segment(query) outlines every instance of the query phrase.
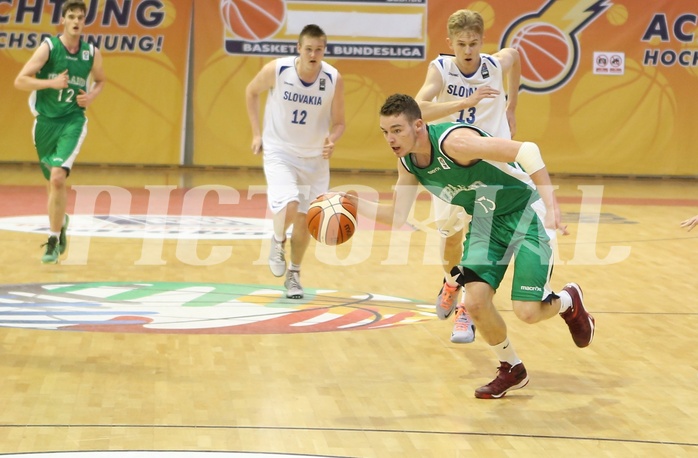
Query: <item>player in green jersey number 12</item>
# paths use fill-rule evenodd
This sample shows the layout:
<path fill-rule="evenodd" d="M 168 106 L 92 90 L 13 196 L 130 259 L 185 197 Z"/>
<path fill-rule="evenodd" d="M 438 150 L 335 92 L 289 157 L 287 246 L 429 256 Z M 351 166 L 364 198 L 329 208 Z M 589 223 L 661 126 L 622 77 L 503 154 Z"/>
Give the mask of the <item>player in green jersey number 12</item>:
<path fill-rule="evenodd" d="M 61 22 L 65 28 L 62 34 L 44 40 L 21 70 L 15 80 L 15 88 L 31 92 L 30 107 L 36 119 L 34 126 L 34 142 L 43 174 L 48 181 L 48 215 L 50 224 L 48 241 L 44 244 L 45 250 L 41 262 L 54 265 L 67 248 L 66 232 L 69 220 L 66 210 L 67 192 L 66 181 L 87 132 L 87 122 L 85 110 L 102 90 L 106 81 L 100 51 L 80 38 L 85 25 L 86 5 L 82 0 L 68 0 L 63 4 Z M 88 88 L 90 76 L 94 83 Z"/>

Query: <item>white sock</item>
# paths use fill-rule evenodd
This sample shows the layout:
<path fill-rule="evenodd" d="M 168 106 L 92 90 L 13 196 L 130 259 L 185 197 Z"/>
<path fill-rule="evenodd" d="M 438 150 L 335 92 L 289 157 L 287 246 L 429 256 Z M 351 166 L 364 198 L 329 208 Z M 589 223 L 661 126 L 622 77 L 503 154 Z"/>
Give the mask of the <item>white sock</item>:
<path fill-rule="evenodd" d="M 564 290 L 557 294 L 560 298 L 560 309 L 559 313 L 563 313 L 569 309 L 572 305 L 572 299 L 568 292 Z"/>
<path fill-rule="evenodd" d="M 300 270 L 301 266 L 297 264 L 291 263 L 289 267 L 289 270 L 293 271 L 300 272 Z"/>
<path fill-rule="evenodd" d="M 500 361 L 505 361 L 509 363 L 512 367 L 522 362 L 521 361 L 514 350 L 508 338 L 507 337 L 504 341 L 499 344 L 491 346 L 492 349 L 495 353 Z"/>
<path fill-rule="evenodd" d="M 274 240 L 279 243 L 284 242 L 285 242 L 286 239 L 284 235 L 284 237 L 280 237 L 275 234 L 274 235 Z"/>
<path fill-rule="evenodd" d="M 60 232 L 61 231 L 57 232 L 50 231 L 49 233 L 49 237 L 53 236 L 58 237 L 60 236 Z"/>

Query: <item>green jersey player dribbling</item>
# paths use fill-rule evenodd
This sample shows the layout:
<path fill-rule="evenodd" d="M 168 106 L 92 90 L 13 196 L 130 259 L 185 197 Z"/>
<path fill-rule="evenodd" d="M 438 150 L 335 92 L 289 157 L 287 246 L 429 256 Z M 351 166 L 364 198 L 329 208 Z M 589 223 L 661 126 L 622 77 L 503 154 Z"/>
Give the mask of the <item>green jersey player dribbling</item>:
<path fill-rule="evenodd" d="M 502 398 L 508 391 L 523 388 L 529 381 L 527 372 L 508 337 L 506 324 L 492 302 L 509 265 L 514 265 L 511 297 L 514 314 L 524 322 L 534 324 L 560 314 L 568 326 L 574 342 L 580 348 L 588 346 L 594 337 L 595 319 L 586 311 L 581 287 L 575 283 L 568 283 L 556 294 L 550 284 L 553 262 L 552 242 L 558 229 L 567 234 L 566 227 L 561 224 L 560 213 L 548 173 L 537 144 L 492 137 L 477 127 L 462 123 L 452 122 L 429 125 L 423 121 L 420 107 L 414 99 L 404 94 L 394 94 L 387 99 L 380 112 L 380 128 L 393 153 L 398 159 L 398 178 L 391 204 L 381 204 L 349 195 L 360 214 L 397 227 L 403 224 L 416 197 L 417 185 L 421 184 L 430 192 L 446 202 L 463 208 L 473 216 L 465 239 L 462 260 L 450 273 L 466 291 L 464 305 L 481 335 L 500 362 L 494 381 L 475 389 L 475 397 L 482 399 Z"/>
<path fill-rule="evenodd" d="M 83 0 L 68 0 L 63 4 L 61 22 L 64 26 L 64 32 L 58 36 L 45 39 L 19 73 L 15 81 L 15 88 L 31 92 L 30 107 L 36 119 L 34 126 L 34 142 L 43 174 L 48 181 L 48 212 L 50 227 L 42 262 L 48 264 L 58 263 L 60 255 L 65 252 L 67 245 L 66 231 L 69 219 L 66 213 L 67 190 L 66 181 L 87 132 L 87 122 L 85 110 L 101 91 L 105 83 L 101 54 L 98 49 L 82 40 L 81 35 L 84 27 L 87 8 Z M 87 88 L 90 75 L 93 81 L 92 88 Z"/>

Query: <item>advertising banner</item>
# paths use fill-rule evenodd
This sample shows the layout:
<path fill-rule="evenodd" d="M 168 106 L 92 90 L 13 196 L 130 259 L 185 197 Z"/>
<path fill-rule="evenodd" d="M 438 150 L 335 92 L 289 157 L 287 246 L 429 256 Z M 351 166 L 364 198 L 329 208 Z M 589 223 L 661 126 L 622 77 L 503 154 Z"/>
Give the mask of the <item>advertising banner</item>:
<path fill-rule="evenodd" d="M 451 52 L 446 43 L 447 17 L 458 8 L 474 9 L 485 18 L 485 52 L 493 53 L 502 47 L 517 47 L 523 63 L 515 139 L 539 142 L 550 171 L 561 173 L 631 175 L 673 175 L 690 176 L 698 174 L 698 130 L 693 127 L 697 113 L 693 88 L 698 81 L 698 4 L 691 0 L 549 0 L 452 2 L 447 0 L 343 1 L 283 0 L 260 0 L 253 2 L 221 0 L 196 3 L 194 80 L 195 164 L 259 166 L 262 160 L 250 153 L 251 134 L 245 107 L 245 86 L 266 62 L 275 57 L 295 54 L 298 31 L 307 23 L 318 23 L 328 35 L 327 61 L 341 70 L 345 83 L 347 129 L 336 148 L 331 167 L 346 169 L 395 169 L 395 162 L 378 127 L 378 110 L 387 96 L 398 91 L 414 96 L 424 81 L 429 61 L 441 53 Z"/>
<path fill-rule="evenodd" d="M 346 132 L 337 144 L 331 166 L 336 169 L 367 170 L 395 169 L 395 161 L 378 127 L 378 111 L 388 95 L 398 92 L 416 95 L 424 80 L 430 60 L 448 52 L 446 25 L 449 15 L 458 8 L 477 10 L 485 19 L 484 53 L 493 53 L 505 46 L 519 50 L 522 72 L 515 139 L 539 143 L 550 172 L 576 174 L 683 176 L 698 176 L 698 130 L 693 126 L 697 111 L 693 89 L 698 77 L 698 4 L 692 0 L 499 0 L 460 2 L 441 0 L 91 0 L 84 34 L 102 49 L 108 82 L 102 94 L 88 110 L 89 132 L 78 162 L 103 163 L 184 164 L 184 145 L 194 166 L 262 166 L 261 158 L 250 152 L 251 132 L 245 106 L 245 87 L 264 64 L 276 57 L 296 54 L 297 35 L 308 22 L 320 25 L 328 35 L 327 61 L 339 69 L 345 82 Z M 31 117 L 27 105 L 28 94 L 13 88 L 14 77 L 45 35 L 60 32 L 60 0 L 0 0 L 0 82 L 4 89 L 0 104 L 0 134 L 4 140 L 1 161 L 35 161 L 31 137 Z"/>
<path fill-rule="evenodd" d="M 191 27 L 192 0 L 94 0 L 86 2 L 88 8 L 83 38 L 97 46 L 103 54 L 103 65 L 107 80 L 104 90 L 87 110 L 88 133 L 77 162 L 115 164 L 176 164 L 180 162 L 183 149 L 183 127 L 188 61 L 189 32 Z M 3 89 L 0 104 L 0 136 L 3 140 L 1 161 L 37 161 L 31 138 L 33 119 L 28 106 L 29 92 L 16 90 L 13 85 L 16 76 L 44 38 L 62 32 L 61 17 L 62 0 L 0 0 L 0 85 Z"/>

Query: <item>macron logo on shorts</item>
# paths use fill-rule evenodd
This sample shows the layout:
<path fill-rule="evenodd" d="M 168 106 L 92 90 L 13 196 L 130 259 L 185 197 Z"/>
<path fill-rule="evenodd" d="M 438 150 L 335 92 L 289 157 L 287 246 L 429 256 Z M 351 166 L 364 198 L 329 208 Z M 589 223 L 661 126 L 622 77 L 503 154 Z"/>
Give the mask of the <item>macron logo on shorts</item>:
<path fill-rule="evenodd" d="M 520 289 L 526 291 L 542 291 L 542 288 L 535 286 L 529 286 L 524 285 L 520 286 Z"/>

